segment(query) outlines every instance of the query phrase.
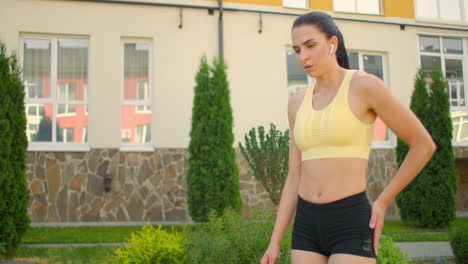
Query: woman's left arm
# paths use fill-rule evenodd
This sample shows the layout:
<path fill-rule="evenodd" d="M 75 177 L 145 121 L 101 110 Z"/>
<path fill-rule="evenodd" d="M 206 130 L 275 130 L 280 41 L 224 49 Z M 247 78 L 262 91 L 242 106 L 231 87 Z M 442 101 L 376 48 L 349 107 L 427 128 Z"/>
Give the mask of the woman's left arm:
<path fill-rule="evenodd" d="M 373 75 L 362 73 L 358 76 L 359 92 L 363 99 L 370 107 L 395 134 L 408 145 L 409 151 L 405 159 L 398 170 L 395 176 L 374 202 L 372 206 L 372 216 L 369 224 L 374 230 L 374 249 L 376 253 L 378 252 L 380 237 L 383 229 L 385 212 L 391 201 L 413 180 L 429 161 L 437 148 L 431 137 L 423 125 L 413 112 L 406 106 L 399 102 L 392 94 L 381 79 Z"/>

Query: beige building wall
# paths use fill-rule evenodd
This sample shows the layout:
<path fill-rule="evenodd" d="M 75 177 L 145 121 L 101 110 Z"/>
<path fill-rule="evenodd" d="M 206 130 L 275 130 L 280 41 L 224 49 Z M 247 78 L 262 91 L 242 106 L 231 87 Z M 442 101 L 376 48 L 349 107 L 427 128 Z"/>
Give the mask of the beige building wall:
<path fill-rule="evenodd" d="M 206 9 L 183 9 L 183 28 L 178 29 L 180 8 L 151 6 L 81 2 L 77 1 L 3 0 L 0 4 L 0 40 L 7 44 L 8 48 L 20 53 L 21 37 L 34 35 L 75 36 L 89 38 L 89 148 L 118 148 L 120 144 L 120 113 L 122 86 L 122 39 L 129 39 L 150 41 L 152 47 L 153 107 L 153 147 L 169 147 L 184 148 L 188 146 L 195 77 L 201 55 L 206 54 L 210 60 L 218 54 L 218 12 L 210 16 Z M 290 28 L 295 16 L 262 14 L 262 33 L 258 34 L 260 14 L 256 13 L 225 11 L 224 16 L 224 49 L 228 70 L 234 119 L 235 147 L 252 127 L 274 123 L 281 129 L 287 129 L 287 88 L 286 47 L 290 42 Z M 348 49 L 353 50 L 379 52 L 385 54 L 389 87 L 403 103 L 408 104 L 412 89 L 413 77 L 418 66 L 417 34 L 421 32 L 449 33 L 468 36 L 459 32 L 424 29 L 408 26 L 402 31 L 398 25 L 389 25 L 340 20 L 336 19 L 344 35 Z M 329 13 L 337 17 L 401 23 L 415 23 L 413 19 Z M 238 3 L 224 3 L 225 7 L 257 8 L 264 10 L 303 13 L 307 11 L 279 7 L 242 5 Z M 171 2 L 215 7 L 216 3 L 205 1 L 180 1 Z"/>

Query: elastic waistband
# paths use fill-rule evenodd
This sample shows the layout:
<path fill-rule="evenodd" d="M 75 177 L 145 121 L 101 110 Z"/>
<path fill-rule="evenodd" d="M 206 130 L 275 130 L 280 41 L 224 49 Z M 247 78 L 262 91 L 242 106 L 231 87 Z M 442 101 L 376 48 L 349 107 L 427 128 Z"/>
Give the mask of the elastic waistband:
<path fill-rule="evenodd" d="M 359 193 L 342 198 L 331 202 L 323 203 L 316 203 L 308 201 L 304 199 L 299 195 L 298 196 L 298 206 L 300 206 L 317 209 L 324 209 L 333 208 L 335 209 L 341 207 L 350 207 L 359 204 L 364 203 L 362 202 L 368 203 L 369 201 L 366 194 L 366 191 L 364 191 Z"/>

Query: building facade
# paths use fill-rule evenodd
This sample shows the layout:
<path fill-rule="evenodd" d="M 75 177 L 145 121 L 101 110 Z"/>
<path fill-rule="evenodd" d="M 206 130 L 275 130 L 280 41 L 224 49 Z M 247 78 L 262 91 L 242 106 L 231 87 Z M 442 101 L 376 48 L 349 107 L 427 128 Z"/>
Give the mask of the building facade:
<path fill-rule="evenodd" d="M 298 66 L 291 48 L 290 32 L 292 23 L 297 16 L 313 10 L 322 10 L 332 16 L 343 33 L 352 68 L 363 70 L 381 77 L 395 96 L 405 104 L 409 104 L 415 74 L 420 66 L 428 71 L 434 66 L 440 67 L 448 79 L 453 125 L 453 139 L 459 188 L 456 208 L 468 211 L 468 110 L 464 77 L 468 60 L 468 2 L 463 0 L 228 0 L 222 1 L 222 9 L 217 0 L 125 0 L 87 0 L 3 0 L 0 4 L 0 41 L 6 44 L 9 51 L 17 53 L 23 70 L 28 121 L 27 132 L 29 140 L 27 170 L 31 196 L 30 216 L 34 222 L 117 221 L 189 221 L 186 198 L 189 135 L 195 78 L 201 56 L 206 55 L 209 60 L 223 52 L 227 65 L 234 119 L 235 148 L 251 128 L 274 123 L 281 130 L 287 129 L 287 103 L 289 95 L 313 82 Z M 376 198 L 396 172 L 395 152 L 396 138 L 381 120 L 377 120 L 368 170 L 368 194 L 371 200 Z M 240 169 L 241 191 L 245 215 L 256 207 L 274 209 L 261 185 L 255 179 L 239 151 L 236 156 Z M 392 204 L 386 213 L 390 216 L 398 216 L 396 205 Z"/>

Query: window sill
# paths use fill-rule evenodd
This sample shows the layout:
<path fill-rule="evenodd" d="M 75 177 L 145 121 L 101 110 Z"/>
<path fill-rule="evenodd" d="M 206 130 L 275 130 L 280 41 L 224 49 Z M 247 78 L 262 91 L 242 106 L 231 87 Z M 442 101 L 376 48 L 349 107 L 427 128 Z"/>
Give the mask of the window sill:
<path fill-rule="evenodd" d="M 468 142 L 452 142 L 452 148 L 459 147 L 468 147 Z"/>
<path fill-rule="evenodd" d="M 310 8 L 308 7 L 297 7 L 283 6 L 283 8 L 289 9 L 304 10 L 310 10 Z"/>
<path fill-rule="evenodd" d="M 155 149 L 152 145 L 144 144 L 146 145 L 138 144 L 122 144 L 120 147 L 120 151 L 125 152 L 154 152 L 155 150 Z"/>
<path fill-rule="evenodd" d="M 372 142 L 371 146 L 371 150 L 388 149 L 393 149 L 396 147 L 389 141 L 374 141 L 376 142 Z"/>
<path fill-rule="evenodd" d="M 457 26 L 468 26 L 468 20 L 467 22 L 457 21 L 444 20 L 440 19 L 421 18 L 416 17 L 415 20 L 417 22 L 425 23 L 440 24 L 450 25 Z"/>
<path fill-rule="evenodd" d="M 343 14 L 360 15 L 372 16 L 381 17 L 386 17 L 386 15 L 384 14 L 365 13 L 353 12 L 339 11 L 335 10 L 333 11 L 337 14 Z"/>
<path fill-rule="evenodd" d="M 90 151 L 90 148 L 88 144 L 78 143 L 47 143 L 45 142 L 41 143 L 35 142 L 33 143 L 29 143 L 27 150 L 28 151 L 42 151 L 46 152 L 48 151 L 52 151 L 77 152 L 86 152 Z"/>

